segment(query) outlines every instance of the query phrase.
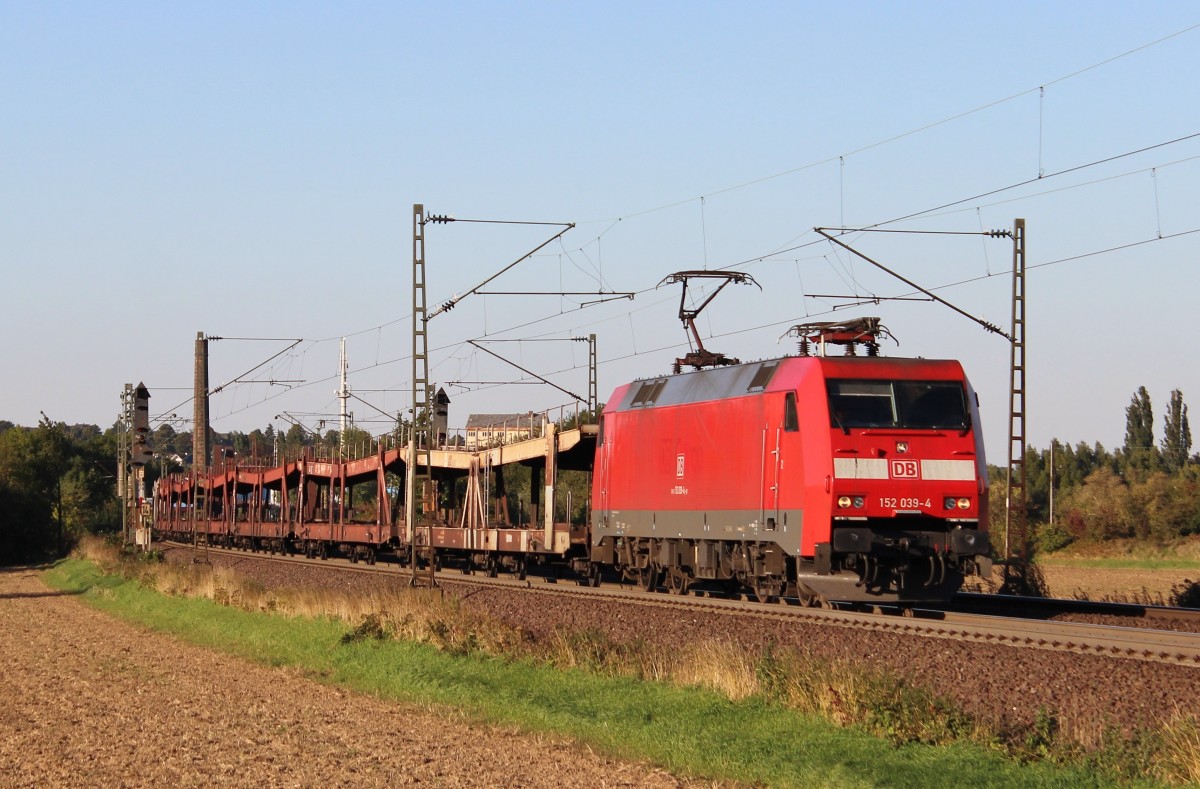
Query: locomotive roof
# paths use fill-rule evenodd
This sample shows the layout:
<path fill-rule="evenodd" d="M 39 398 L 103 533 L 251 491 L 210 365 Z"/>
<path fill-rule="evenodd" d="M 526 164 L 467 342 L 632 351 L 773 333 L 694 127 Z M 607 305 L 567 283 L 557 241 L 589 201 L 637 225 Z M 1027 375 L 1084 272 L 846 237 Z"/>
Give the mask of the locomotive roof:
<path fill-rule="evenodd" d="M 779 371 L 798 365 L 831 377 L 849 377 L 853 376 L 911 378 L 915 376 L 937 378 L 962 376 L 961 367 L 956 361 L 905 358 L 788 356 L 779 358 L 636 380 L 630 384 L 615 405 L 617 411 L 654 406 L 663 406 L 717 400 L 750 395 L 776 388 L 772 383 Z"/>

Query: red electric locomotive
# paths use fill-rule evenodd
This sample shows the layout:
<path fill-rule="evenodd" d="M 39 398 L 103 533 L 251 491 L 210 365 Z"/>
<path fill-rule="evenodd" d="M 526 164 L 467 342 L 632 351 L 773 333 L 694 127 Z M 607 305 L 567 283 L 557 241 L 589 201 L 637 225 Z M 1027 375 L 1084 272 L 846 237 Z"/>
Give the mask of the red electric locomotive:
<path fill-rule="evenodd" d="M 819 353 L 715 368 L 639 381 L 617 388 L 604 410 L 595 462 L 590 559 L 615 566 L 648 590 L 664 582 L 670 591 L 682 594 L 694 580 L 720 580 L 745 584 L 762 600 L 791 593 L 812 604 L 834 600 L 913 603 L 948 599 L 969 574 L 990 574 L 986 468 L 975 394 L 957 361 L 878 357 L 878 319 L 863 319 L 853 323 L 797 326 L 803 352 L 815 340 Z M 865 344 L 868 355 L 826 356 L 825 349 L 835 344 L 854 354 L 857 344 Z"/>

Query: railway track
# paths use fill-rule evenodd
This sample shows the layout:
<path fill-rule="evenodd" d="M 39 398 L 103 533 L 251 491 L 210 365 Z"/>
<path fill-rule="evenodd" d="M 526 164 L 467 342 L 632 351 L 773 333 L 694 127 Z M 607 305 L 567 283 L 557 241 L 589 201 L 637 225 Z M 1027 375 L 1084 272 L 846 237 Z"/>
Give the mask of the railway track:
<path fill-rule="evenodd" d="M 1013 611 L 1020 611 L 1027 619 L 1047 619 L 1062 615 L 1087 615 L 1124 618 L 1143 621 L 1150 623 L 1187 622 L 1200 629 L 1200 609 L 1195 609 L 1128 603 L 1029 597 L 993 594 L 959 593 L 955 597 L 949 610 L 997 615 L 1008 615 Z"/>
<path fill-rule="evenodd" d="M 486 588 L 519 588 L 536 594 L 572 596 L 594 602 L 603 600 L 677 610 L 684 614 L 703 611 L 781 621 L 805 622 L 896 634 L 1100 656 L 1108 658 L 1200 667 L 1200 633 L 1024 618 L 950 610 L 916 610 L 912 616 L 773 604 L 696 594 L 679 596 L 639 591 L 611 583 L 595 588 L 559 583 L 553 578 L 522 580 L 461 574 L 444 570 L 437 573 L 439 583 Z M 410 571 L 395 564 L 361 565 L 342 560 L 323 560 L 253 553 L 255 560 L 334 568 L 343 571 L 405 578 Z M 209 553 L 241 557 L 248 556 L 244 551 L 209 547 Z M 176 547 L 203 550 L 187 544 L 165 543 Z M 1020 605 L 1035 605 L 1020 597 Z M 1057 601 L 1059 610 L 1069 601 Z"/>

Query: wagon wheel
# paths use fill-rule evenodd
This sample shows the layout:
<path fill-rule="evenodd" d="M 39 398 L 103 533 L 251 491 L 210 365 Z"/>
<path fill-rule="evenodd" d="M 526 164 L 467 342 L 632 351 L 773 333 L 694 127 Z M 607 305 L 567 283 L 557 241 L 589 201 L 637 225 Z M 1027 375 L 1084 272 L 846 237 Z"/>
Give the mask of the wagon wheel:
<path fill-rule="evenodd" d="M 637 569 L 637 587 L 643 591 L 652 592 L 657 588 L 660 574 L 659 569 L 651 564 L 643 568 Z"/>
<path fill-rule="evenodd" d="M 369 548 L 367 555 L 367 564 L 372 566 L 376 564 L 377 560 L 377 551 L 373 548 Z"/>
<path fill-rule="evenodd" d="M 486 560 L 485 567 L 485 575 L 490 578 L 494 578 L 497 577 L 499 560 L 493 555 L 489 555 Z"/>
<path fill-rule="evenodd" d="M 601 581 L 602 571 L 602 566 L 598 563 L 589 563 L 588 568 L 586 572 L 585 585 L 594 588 L 599 587 Z"/>
<path fill-rule="evenodd" d="M 667 572 L 666 580 L 669 593 L 676 595 L 686 595 L 689 589 L 691 580 L 690 575 L 684 570 L 677 568 L 670 568 Z"/>
<path fill-rule="evenodd" d="M 526 580 L 527 574 L 527 557 L 523 556 L 516 559 L 516 576 L 518 580 Z"/>

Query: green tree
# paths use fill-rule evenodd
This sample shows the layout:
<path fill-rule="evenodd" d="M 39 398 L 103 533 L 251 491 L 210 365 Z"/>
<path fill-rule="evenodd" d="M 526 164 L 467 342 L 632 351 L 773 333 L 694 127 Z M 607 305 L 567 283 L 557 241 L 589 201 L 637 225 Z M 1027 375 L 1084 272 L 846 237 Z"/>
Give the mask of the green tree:
<path fill-rule="evenodd" d="M 1186 404 L 1184 404 L 1181 390 L 1172 390 L 1164 420 L 1164 437 L 1161 445 L 1162 457 L 1168 470 L 1175 471 L 1182 469 L 1188 459 L 1192 442 Z"/>
<path fill-rule="evenodd" d="M 281 455 L 288 458 L 293 459 L 299 456 L 304 446 L 311 443 L 311 438 L 300 424 L 293 423 L 282 437 L 281 442 Z"/>
<path fill-rule="evenodd" d="M 0 434 L 0 560 L 26 560 L 63 548 L 65 544 L 63 493 L 62 481 L 71 461 L 71 445 L 62 424 L 52 422 L 44 416 L 36 429 L 16 427 Z"/>
<path fill-rule="evenodd" d="M 1126 411 L 1127 422 L 1124 449 L 1124 458 L 1128 468 L 1144 471 L 1154 469 L 1158 460 L 1153 438 L 1153 412 L 1150 396 L 1143 385 L 1134 394 Z"/>
<path fill-rule="evenodd" d="M 1096 541 L 1108 539 L 1133 536 L 1135 530 L 1130 520 L 1130 513 L 1134 508 L 1130 503 L 1129 491 L 1124 481 L 1108 468 L 1102 467 L 1093 472 L 1083 483 L 1062 497 L 1061 511 L 1065 527 L 1072 537 Z"/>

